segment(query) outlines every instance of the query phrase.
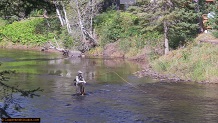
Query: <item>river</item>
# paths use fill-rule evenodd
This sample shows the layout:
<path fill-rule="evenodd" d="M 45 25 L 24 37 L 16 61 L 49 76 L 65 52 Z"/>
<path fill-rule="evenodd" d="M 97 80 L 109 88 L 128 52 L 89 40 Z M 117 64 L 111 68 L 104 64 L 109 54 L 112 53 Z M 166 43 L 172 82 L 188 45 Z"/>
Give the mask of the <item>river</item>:
<path fill-rule="evenodd" d="M 39 87 L 45 90 L 42 92 L 36 92 L 41 96 L 32 98 L 22 97 L 19 93 L 14 93 L 13 96 L 22 108 L 19 112 L 9 108 L 7 111 L 12 117 L 26 117 L 41 118 L 41 123 L 125 123 L 207 123 L 218 123 L 218 84 L 212 84 L 182 83 L 158 82 L 146 77 L 138 78 L 132 74 L 141 69 L 139 64 L 123 60 L 92 58 L 63 58 L 59 55 L 43 52 L 0 49 L 0 60 L 3 64 L 0 66 L 0 70 L 16 70 L 16 74 L 12 76 L 9 81 L 4 83 L 16 86 L 22 89 L 34 89 Z M 83 71 L 83 74 L 87 83 L 85 87 L 86 95 L 82 96 L 75 95 L 76 89 L 73 85 L 73 80 L 79 70 Z M 1 89 L 0 94 L 3 94 Z"/>

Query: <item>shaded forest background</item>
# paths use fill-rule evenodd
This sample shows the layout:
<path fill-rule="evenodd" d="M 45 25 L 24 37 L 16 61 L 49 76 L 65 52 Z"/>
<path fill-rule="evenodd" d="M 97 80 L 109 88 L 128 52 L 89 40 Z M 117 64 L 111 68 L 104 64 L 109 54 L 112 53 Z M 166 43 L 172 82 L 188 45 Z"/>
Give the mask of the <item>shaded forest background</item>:
<path fill-rule="evenodd" d="M 89 50 L 91 49 L 93 45 L 89 45 L 94 42 L 91 40 L 96 40 L 94 46 L 98 46 L 103 47 L 107 44 L 119 41 L 119 48 L 125 52 L 127 49 L 132 50 L 133 54 L 138 53 L 145 45 L 149 45 L 149 47 L 161 55 L 167 52 L 171 49 L 175 49 L 179 47 L 182 47 L 193 40 L 197 35 L 203 31 L 202 21 L 201 17 L 203 13 L 209 13 L 213 8 L 216 4 L 205 4 L 205 0 L 192 1 L 182 0 L 178 1 L 174 0 L 155 1 L 151 2 L 150 0 L 139 0 L 135 3 L 124 10 L 120 10 L 120 0 L 69 0 L 63 1 L 53 0 L 55 1 L 47 0 L 2 0 L 0 3 L 1 10 L 0 11 L 1 18 L 0 39 L 3 40 L 9 40 L 14 43 L 31 44 L 41 45 L 48 41 L 52 41 L 56 40 L 60 46 L 56 46 L 70 49 Z M 167 49 L 168 51 L 163 51 Z"/>

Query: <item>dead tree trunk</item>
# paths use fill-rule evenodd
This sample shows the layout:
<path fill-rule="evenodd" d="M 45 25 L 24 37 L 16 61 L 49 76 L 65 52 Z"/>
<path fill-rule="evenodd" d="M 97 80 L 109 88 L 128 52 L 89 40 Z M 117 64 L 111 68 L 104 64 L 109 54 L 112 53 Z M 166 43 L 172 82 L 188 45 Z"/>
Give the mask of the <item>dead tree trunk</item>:
<path fill-rule="evenodd" d="M 83 32 L 83 28 L 84 28 L 81 17 L 81 13 L 80 13 L 78 0 L 75 0 L 76 4 L 77 11 L 79 23 L 82 35 L 83 39 L 85 39 L 85 36 Z"/>
<path fill-rule="evenodd" d="M 90 0 L 89 4 L 90 2 L 91 11 L 90 24 L 90 29 L 91 27 L 90 32 L 91 36 L 93 37 L 93 9 L 94 11 L 93 4 L 94 0 Z"/>
<path fill-rule="evenodd" d="M 93 38 L 92 34 L 91 34 L 86 30 L 82 21 L 82 19 L 81 12 L 80 12 L 78 0 L 75 0 L 76 4 L 76 6 L 78 17 L 79 24 L 83 38 L 82 45 L 86 45 L 82 47 L 86 47 L 86 49 L 83 48 L 82 51 L 83 49 L 82 53 L 83 52 L 85 51 L 83 50 L 89 50 L 89 49 L 98 45 L 96 40 Z M 87 45 L 87 42 L 83 42 L 86 40 L 90 41 L 88 43 Z M 91 1 L 91 5 L 92 4 L 92 0 L 88 3 L 89 5 Z M 91 29 L 92 27 L 92 22 L 91 23 Z M 92 21 L 92 17 L 91 16 L 91 21 Z M 90 10 L 93 11 L 93 10 L 94 9 Z"/>
<path fill-rule="evenodd" d="M 163 23 L 164 27 L 164 40 L 165 52 L 164 52 L 166 56 L 168 54 L 169 50 L 169 46 L 168 33 L 168 29 L 167 22 L 165 19 Z"/>
<path fill-rule="evenodd" d="M 56 12 L 60 21 L 61 25 L 64 26 L 64 21 L 61 15 L 61 13 L 58 6 L 57 1 L 54 1 L 56 9 Z"/>
<path fill-rule="evenodd" d="M 61 6 L 62 4 L 64 14 L 67 27 L 68 33 L 71 34 L 72 32 L 69 21 L 67 17 L 67 13 L 64 5 L 61 1 Z"/>

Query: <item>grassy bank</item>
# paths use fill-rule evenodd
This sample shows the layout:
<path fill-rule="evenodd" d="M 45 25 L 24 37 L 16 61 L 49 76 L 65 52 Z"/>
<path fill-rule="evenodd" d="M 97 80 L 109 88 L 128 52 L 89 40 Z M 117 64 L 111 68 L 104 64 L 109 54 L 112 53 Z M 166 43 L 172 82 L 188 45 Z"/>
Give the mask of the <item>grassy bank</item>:
<path fill-rule="evenodd" d="M 61 27 L 60 23 L 58 19 L 59 18 L 50 18 L 46 19 L 39 17 L 32 17 L 19 21 L 15 21 L 12 23 L 8 23 L 7 20 L 4 20 L 0 18 L 0 46 L 3 47 L 7 46 L 7 45 L 12 43 L 15 44 L 19 44 L 27 46 L 40 46 L 45 44 L 45 42 L 50 41 L 55 41 L 55 40 L 61 44 L 58 45 L 62 45 L 66 47 L 71 47 L 74 42 L 72 38 L 67 32 L 65 28 L 66 27 Z M 49 24 L 50 26 L 47 25 Z"/>
<path fill-rule="evenodd" d="M 29 19 L 21 21 L 16 21 L 11 24 L 6 25 L 1 27 L 0 30 L 0 34 L 1 34 L 3 38 L 1 39 L 4 41 L 10 41 L 14 43 L 29 44 L 33 43 L 38 44 L 45 42 L 47 38 L 43 35 L 42 34 L 38 34 L 36 30 L 36 26 L 43 22 L 43 18 L 32 18 L 30 19 Z"/>
<path fill-rule="evenodd" d="M 184 48 L 172 51 L 168 55 L 160 57 L 160 58 L 156 60 L 151 62 L 152 67 L 156 70 L 161 73 L 168 74 L 175 74 L 175 75 L 180 77 L 183 79 L 190 79 L 194 81 L 206 81 L 214 83 L 218 83 L 218 55 L 218 45 L 216 45 L 208 43 L 198 43 L 199 38 L 197 38 L 196 42 L 193 43 Z M 200 36 L 203 37 L 205 36 Z"/>

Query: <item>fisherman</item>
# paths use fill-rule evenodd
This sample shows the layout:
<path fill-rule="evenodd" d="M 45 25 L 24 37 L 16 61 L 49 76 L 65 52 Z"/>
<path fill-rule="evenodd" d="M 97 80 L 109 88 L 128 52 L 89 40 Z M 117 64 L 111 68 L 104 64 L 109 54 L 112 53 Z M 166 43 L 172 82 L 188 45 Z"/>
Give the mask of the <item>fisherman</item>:
<path fill-rule="evenodd" d="M 78 87 L 80 91 L 80 93 L 79 91 L 80 95 L 84 95 L 85 93 L 84 86 L 86 82 L 83 77 L 82 74 L 82 72 L 80 71 L 78 71 L 78 75 L 77 75 L 75 80 L 74 78 L 74 84 L 77 88 L 76 89 L 77 94 L 78 92 Z"/>

